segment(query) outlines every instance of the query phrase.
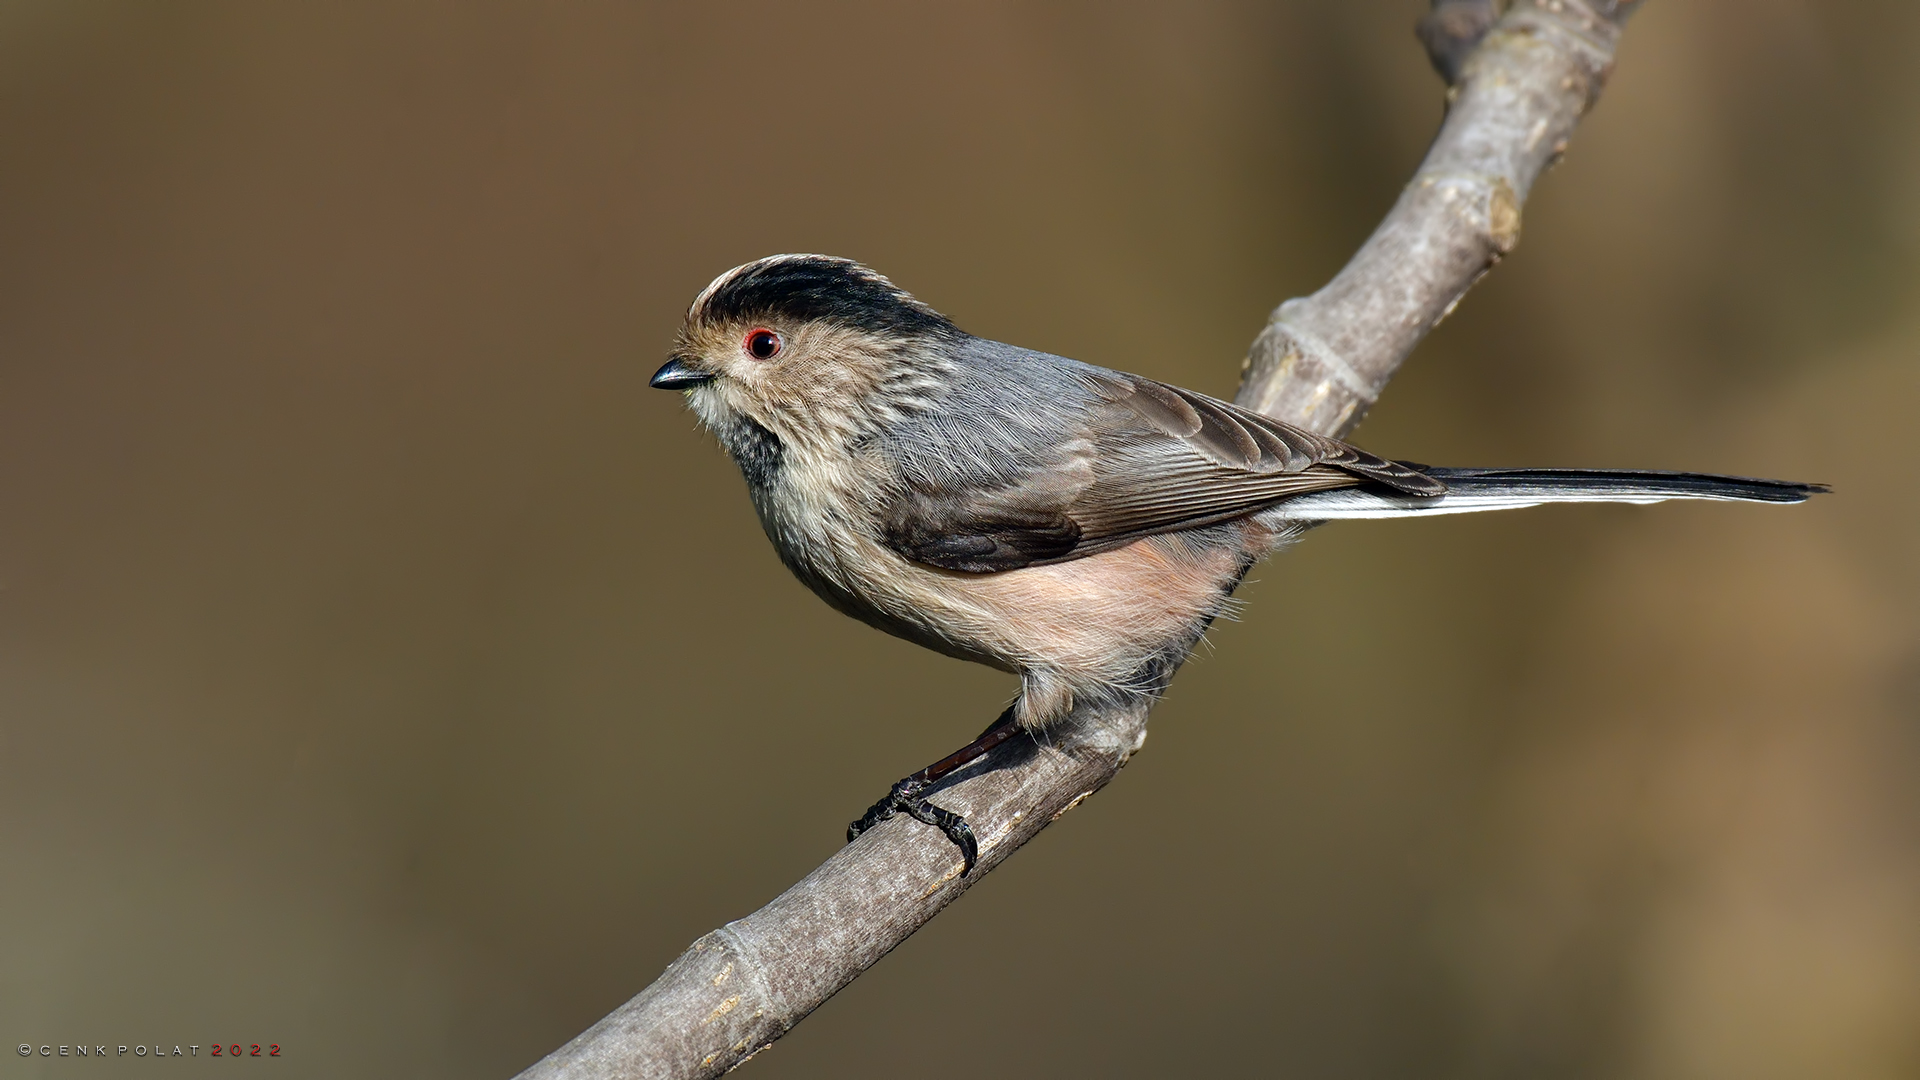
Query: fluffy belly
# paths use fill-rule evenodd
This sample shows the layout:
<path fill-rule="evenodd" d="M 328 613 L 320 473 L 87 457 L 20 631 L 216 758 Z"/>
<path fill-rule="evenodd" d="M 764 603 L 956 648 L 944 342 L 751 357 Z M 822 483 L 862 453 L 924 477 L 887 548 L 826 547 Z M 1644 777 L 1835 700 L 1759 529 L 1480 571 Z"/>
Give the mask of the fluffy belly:
<path fill-rule="evenodd" d="M 1224 605 L 1248 563 L 1267 550 L 1268 530 L 1248 521 L 1196 532 L 1147 538 L 1126 547 L 1065 563 L 976 576 L 921 567 L 885 553 L 894 570 L 881 589 L 880 603 L 859 614 L 882 628 L 947 653 L 1020 673 L 1025 681 L 1019 716 L 1028 727 L 1041 727 L 1069 712 L 1077 695 L 1124 687 L 1148 659 L 1172 647 L 1186 648 Z"/>

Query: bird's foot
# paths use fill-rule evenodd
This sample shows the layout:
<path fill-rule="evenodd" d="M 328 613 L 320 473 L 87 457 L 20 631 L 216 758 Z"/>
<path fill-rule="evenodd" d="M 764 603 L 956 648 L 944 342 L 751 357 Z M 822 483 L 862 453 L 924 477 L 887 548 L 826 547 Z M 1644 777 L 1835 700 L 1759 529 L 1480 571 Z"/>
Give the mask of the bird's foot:
<path fill-rule="evenodd" d="M 961 815 L 930 804 L 921 795 L 950 774 L 980 759 L 1021 730 L 1015 720 L 1015 706 L 1010 706 L 991 726 L 972 742 L 944 758 L 896 783 L 887 795 L 849 826 L 847 836 L 850 844 L 862 833 L 900 812 L 939 829 L 960 849 L 963 856 L 962 876 L 971 871 L 977 862 L 977 842 L 971 826 Z"/>
<path fill-rule="evenodd" d="M 977 860 L 977 843 L 972 828 L 961 815 L 933 805 L 920 796 L 932 783 L 914 775 L 897 782 L 888 794 L 848 827 L 848 843 L 852 842 L 862 833 L 899 813 L 903 813 L 919 821 L 940 829 L 961 851 L 963 858 L 962 877 L 973 868 Z"/>

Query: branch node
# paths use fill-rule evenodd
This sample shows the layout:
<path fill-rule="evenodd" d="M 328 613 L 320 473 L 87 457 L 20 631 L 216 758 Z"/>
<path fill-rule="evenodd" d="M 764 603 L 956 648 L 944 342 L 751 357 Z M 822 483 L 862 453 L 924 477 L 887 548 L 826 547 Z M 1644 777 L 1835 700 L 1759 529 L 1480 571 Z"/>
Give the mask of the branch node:
<path fill-rule="evenodd" d="M 1378 395 L 1379 387 L 1365 377 L 1336 349 L 1306 327 L 1304 317 L 1310 298 L 1294 298 L 1283 302 L 1270 318 L 1270 325 L 1283 331 L 1292 344 L 1288 352 L 1309 358 L 1319 365 L 1331 379 L 1349 390 L 1370 400 Z"/>
<path fill-rule="evenodd" d="M 1519 241 L 1521 226 L 1521 204 L 1512 187 L 1504 177 L 1495 178 L 1488 195 L 1487 208 L 1488 238 L 1495 252 L 1503 256 L 1511 252 Z M 1563 140 L 1555 147 L 1564 148 Z"/>

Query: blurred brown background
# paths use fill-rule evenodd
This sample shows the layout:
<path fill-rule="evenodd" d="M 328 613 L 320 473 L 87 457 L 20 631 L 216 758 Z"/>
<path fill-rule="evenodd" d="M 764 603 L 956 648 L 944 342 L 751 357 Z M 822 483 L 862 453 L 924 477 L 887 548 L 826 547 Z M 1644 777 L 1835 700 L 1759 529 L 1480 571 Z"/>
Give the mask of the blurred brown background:
<path fill-rule="evenodd" d="M 16 1057 L 17 1043 L 282 1043 L 277 1076 L 508 1076 L 639 990 L 696 935 L 759 906 L 838 846 L 845 823 L 898 777 L 972 735 L 1014 689 L 1010 678 L 926 653 L 837 616 L 790 579 L 757 529 L 737 475 L 672 396 L 645 388 L 685 304 L 716 272 L 766 252 L 827 251 L 865 259 L 976 332 L 1226 394 L 1269 307 L 1324 282 L 1369 230 L 1417 163 L 1442 101 L 1411 32 L 1423 2 L 1163 5 L 159 4 L 0 2 L 0 1062 L 4 1076 L 119 1075 L 123 1064 Z M 1524 244 L 1421 349 L 1357 437 L 1372 450 L 1442 463 L 1673 467 L 1830 481 L 1839 493 L 1804 507 L 1565 508 L 1430 522 L 1332 525 L 1256 574 L 1245 615 L 1178 679 L 1133 767 L 756 1062 L 753 1075 L 1892 1078 L 1920 1074 L 1920 81 L 1920 9 L 1896 1 L 1656 0 L 1632 23 L 1608 94 L 1529 207 Z"/>

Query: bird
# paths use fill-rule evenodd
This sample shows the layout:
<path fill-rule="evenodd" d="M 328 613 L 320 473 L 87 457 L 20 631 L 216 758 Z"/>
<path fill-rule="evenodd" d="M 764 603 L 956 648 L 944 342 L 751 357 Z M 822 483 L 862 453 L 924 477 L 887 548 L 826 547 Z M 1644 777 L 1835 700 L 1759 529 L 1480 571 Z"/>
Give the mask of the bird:
<path fill-rule="evenodd" d="M 1442 468 L 1395 461 L 1186 388 L 972 335 L 879 273 L 851 259 L 787 253 L 755 260 L 720 274 L 692 301 L 652 387 L 682 392 L 693 413 L 740 469 L 759 520 L 788 570 L 834 609 L 937 652 L 1018 674 L 1019 695 L 978 739 L 901 781 L 848 829 L 848 841 L 899 813 L 938 828 L 960 849 L 964 874 L 977 860 L 977 842 L 966 819 L 926 798 L 942 779 L 1018 733 L 1042 734 L 1077 709 L 1156 697 L 1254 564 L 1321 523 L 1338 519 L 1416 517 L 1570 502 L 1650 503 L 1676 498 L 1799 504 L 1825 485 L 1684 472 L 1519 468 Z"/>

